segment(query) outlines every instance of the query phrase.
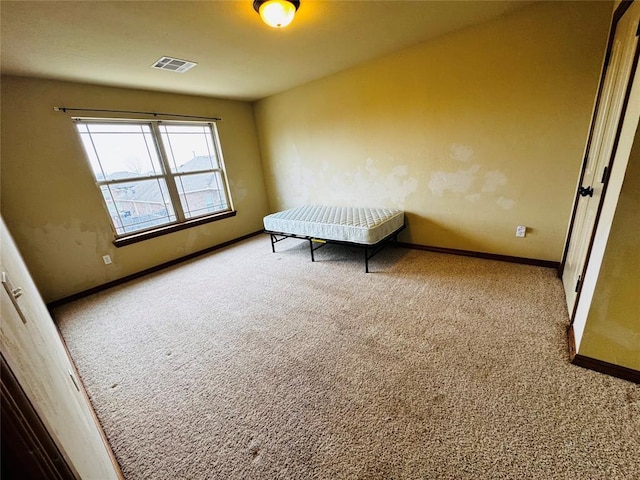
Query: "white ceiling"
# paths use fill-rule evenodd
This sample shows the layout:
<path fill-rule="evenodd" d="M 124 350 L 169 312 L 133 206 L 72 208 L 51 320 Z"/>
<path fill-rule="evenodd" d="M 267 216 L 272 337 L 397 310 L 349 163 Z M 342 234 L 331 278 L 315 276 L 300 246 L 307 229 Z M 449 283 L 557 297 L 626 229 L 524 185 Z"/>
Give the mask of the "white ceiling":
<path fill-rule="evenodd" d="M 492 1 L 303 0 L 292 24 L 281 31 L 265 26 L 252 7 L 252 0 L 150 1 L 2 1 L 0 5 L 1 70 L 3 74 L 57 79 L 97 84 L 248 100 L 255 100 L 334 73 L 379 56 L 473 24 L 483 22 L 533 2 L 518 0 Z M 197 62 L 198 66 L 183 74 L 153 69 L 149 66 L 163 55 Z"/>

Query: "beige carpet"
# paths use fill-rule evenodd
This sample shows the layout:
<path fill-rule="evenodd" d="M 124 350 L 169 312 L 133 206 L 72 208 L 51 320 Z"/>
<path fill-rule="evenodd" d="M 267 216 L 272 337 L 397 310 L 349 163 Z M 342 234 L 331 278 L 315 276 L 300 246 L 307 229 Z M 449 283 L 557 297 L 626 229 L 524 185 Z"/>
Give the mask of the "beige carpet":
<path fill-rule="evenodd" d="M 127 479 L 640 479 L 640 386 L 568 364 L 566 341 L 567 315 L 560 282 L 552 269 L 402 249 L 386 249 L 370 262 L 372 273 L 365 275 L 360 251 L 332 245 L 317 251 L 317 262 L 311 264 L 306 244 L 291 239 L 279 244 L 274 255 L 265 235 L 58 308 L 54 313 L 116 455 Z"/>

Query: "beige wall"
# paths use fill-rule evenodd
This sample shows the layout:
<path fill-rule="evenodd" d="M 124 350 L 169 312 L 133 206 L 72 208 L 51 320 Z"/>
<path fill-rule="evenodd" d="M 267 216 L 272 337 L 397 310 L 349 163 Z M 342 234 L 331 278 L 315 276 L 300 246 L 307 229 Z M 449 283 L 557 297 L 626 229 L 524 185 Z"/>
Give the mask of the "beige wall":
<path fill-rule="evenodd" d="M 542 2 L 490 22 L 407 49 L 256 103 L 256 116 L 271 212 L 306 203 L 394 207 L 406 210 L 409 229 L 400 239 L 413 243 L 559 261 L 562 250 L 600 72 L 611 12 L 610 2 Z M 525 239 L 515 238 L 515 226 L 526 225 L 530 229 Z"/>
<path fill-rule="evenodd" d="M 250 103 L 200 97 L 121 89 L 11 77 L 2 77 L 1 154 L 1 212 L 46 302 L 58 299 L 258 230 L 262 228 L 261 219 L 268 210 L 252 107 Z M 52 111 L 54 106 L 86 107 L 104 109 L 154 111 L 223 117 L 218 127 L 232 195 L 237 216 L 119 248 L 112 246 L 113 236 L 108 218 L 69 115 Z M 111 254 L 113 265 L 104 265 L 101 256 Z"/>
<path fill-rule="evenodd" d="M 640 128 L 636 133 L 617 206 L 601 268 L 599 272 L 595 291 L 591 304 L 579 350 L 582 355 L 640 371 L 640 250 L 639 246 L 640 228 Z"/>

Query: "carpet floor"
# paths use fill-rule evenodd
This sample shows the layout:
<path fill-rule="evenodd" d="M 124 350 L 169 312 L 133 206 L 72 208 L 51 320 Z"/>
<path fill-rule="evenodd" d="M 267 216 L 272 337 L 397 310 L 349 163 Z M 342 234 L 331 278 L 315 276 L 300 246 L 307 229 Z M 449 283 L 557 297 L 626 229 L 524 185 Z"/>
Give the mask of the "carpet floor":
<path fill-rule="evenodd" d="M 331 244 L 316 252 L 316 263 L 310 262 L 307 243 L 287 239 L 272 253 L 267 235 L 249 240 L 56 308 L 53 314 L 74 359 L 97 414 L 127 479 L 610 479 L 640 479 L 640 386 L 569 364 L 566 342 L 567 313 L 561 283 L 553 269 L 404 249 L 386 249 L 370 262 L 371 273 L 365 275 L 361 251 Z"/>

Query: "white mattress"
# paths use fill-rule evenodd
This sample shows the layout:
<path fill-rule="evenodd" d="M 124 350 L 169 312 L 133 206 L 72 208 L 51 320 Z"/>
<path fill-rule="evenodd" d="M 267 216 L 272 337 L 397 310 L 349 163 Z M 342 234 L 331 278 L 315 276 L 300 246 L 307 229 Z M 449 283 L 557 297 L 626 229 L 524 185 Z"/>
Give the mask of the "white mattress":
<path fill-rule="evenodd" d="M 371 208 L 331 207 L 323 206 L 303 206 L 279 212 L 264 217 L 264 226 L 267 231 L 298 235 L 327 240 L 343 241 L 370 245 L 375 244 L 404 225 L 404 211 L 393 209 Z"/>

